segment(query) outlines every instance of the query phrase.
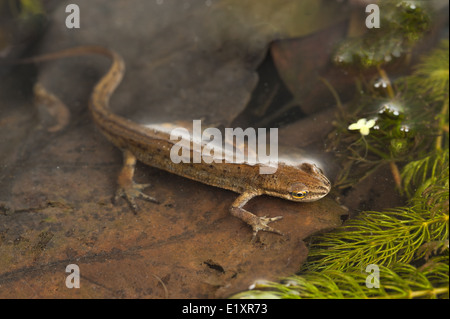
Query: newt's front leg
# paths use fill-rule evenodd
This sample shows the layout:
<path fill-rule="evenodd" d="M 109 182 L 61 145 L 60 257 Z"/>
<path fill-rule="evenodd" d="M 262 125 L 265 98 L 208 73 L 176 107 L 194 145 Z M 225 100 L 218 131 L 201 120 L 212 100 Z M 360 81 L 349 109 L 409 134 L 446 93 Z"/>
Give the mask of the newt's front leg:
<path fill-rule="evenodd" d="M 248 201 L 253 198 L 261 194 L 255 192 L 244 192 L 234 201 L 232 205 L 230 210 L 232 215 L 242 220 L 252 227 L 253 233 L 252 242 L 254 242 L 256 238 L 258 231 L 266 231 L 273 232 L 278 234 L 283 235 L 283 233 L 269 226 L 268 227 L 268 223 L 279 220 L 283 217 L 280 216 L 269 218 L 265 216 L 261 217 L 257 216 L 243 208 Z"/>
<path fill-rule="evenodd" d="M 118 188 L 116 192 L 115 199 L 116 202 L 120 197 L 124 197 L 129 203 L 135 212 L 137 212 L 137 206 L 135 202 L 135 198 L 141 198 L 152 202 L 159 203 L 156 199 L 142 192 L 147 187 L 151 184 L 138 184 L 133 181 L 135 167 L 137 159 L 130 151 L 126 150 L 123 153 L 124 162 L 123 167 L 118 178 Z"/>

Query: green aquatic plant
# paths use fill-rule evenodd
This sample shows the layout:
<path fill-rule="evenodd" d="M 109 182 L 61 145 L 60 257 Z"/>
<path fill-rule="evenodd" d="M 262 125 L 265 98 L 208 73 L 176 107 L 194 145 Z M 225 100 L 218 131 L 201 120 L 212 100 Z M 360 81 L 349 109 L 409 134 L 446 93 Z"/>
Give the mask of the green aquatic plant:
<path fill-rule="evenodd" d="M 398 89 L 409 103 L 415 106 L 412 111 L 415 118 L 422 118 L 422 121 L 427 121 L 432 125 L 431 127 L 436 133 L 435 147 L 439 150 L 449 143 L 448 135 L 449 129 L 449 45 L 449 41 L 445 40 L 440 43 L 439 47 L 421 61 L 421 63 L 417 66 L 413 75 L 402 79 L 398 81 Z"/>
<path fill-rule="evenodd" d="M 448 143 L 449 65 L 448 40 L 443 42 L 418 64 L 411 75 L 398 79 L 392 83 L 387 74 L 379 68 L 380 77 L 369 80 L 361 90 L 362 94 L 358 96 L 348 110 L 339 114 L 336 123 L 336 129 L 330 134 L 329 149 L 342 159 L 344 166 L 340 173 L 334 186 L 339 189 L 344 189 L 367 177 L 383 165 L 389 165 L 398 188 L 402 188 L 402 175 L 409 183 L 412 170 L 407 169 L 415 166 L 420 167 L 420 163 L 426 163 L 427 158 L 439 157 L 439 153 Z M 352 125 L 365 118 L 371 119 L 374 124 L 365 135 L 352 129 Z M 397 165 L 407 165 L 406 171 L 401 173 Z M 404 189 L 410 193 L 411 189 Z"/>
<path fill-rule="evenodd" d="M 25 20 L 40 15 L 46 15 L 45 10 L 43 5 L 40 0 L 7 0 L 0 3 L 0 7 L 4 6 L 4 9 L 8 11 L 13 17 L 18 19 Z"/>
<path fill-rule="evenodd" d="M 449 213 L 448 204 L 449 173 L 448 166 L 448 149 L 447 149 L 444 162 L 437 177 L 428 175 L 424 183 L 427 187 L 413 196 L 405 207 L 390 209 L 383 212 L 367 211 L 363 212 L 356 218 L 350 220 L 336 231 L 317 236 L 312 243 L 308 261 L 303 268 L 313 271 L 319 271 L 325 269 L 330 269 L 344 271 L 357 267 L 362 267 L 368 264 L 376 264 L 388 267 L 398 262 L 407 263 L 420 259 L 424 256 L 418 252 L 422 246 L 431 242 L 445 242 L 448 238 L 449 233 L 448 224 Z"/>
<path fill-rule="evenodd" d="M 337 299 L 394 299 L 417 298 L 448 298 L 449 290 L 448 265 L 448 258 L 434 257 L 425 265 L 418 267 L 404 263 L 399 263 L 390 268 L 382 266 L 379 267 L 379 275 L 380 279 L 379 286 L 375 286 L 373 281 L 366 285 L 369 273 L 362 269 L 353 268 L 347 272 L 328 270 L 289 277 L 284 279 L 282 283 L 260 282 L 254 287 L 258 290 L 244 292 L 234 295 L 233 298 L 250 299 L 260 298 L 267 299 Z"/>
<path fill-rule="evenodd" d="M 365 68 L 380 66 L 397 58 L 410 51 L 412 47 L 417 41 L 421 39 L 425 31 L 427 31 L 430 25 L 430 11 L 426 2 L 422 1 L 413 2 L 411 1 L 388 0 L 379 2 L 380 12 L 380 29 L 371 29 L 365 34 L 359 37 L 351 37 L 341 43 L 335 54 L 333 59 L 337 64 L 350 65 L 358 65 Z"/>
<path fill-rule="evenodd" d="M 429 103 L 442 102 L 448 102 L 449 70 L 449 57 L 448 53 L 449 47 L 449 40 L 445 40 L 440 43 L 440 46 L 429 55 L 423 58 L 420 64 L 415 69 L 413 75 L 403 79 L 403 87 L 410 92 L 407 94 L 410 95 L 414 92 L 419 93 L 421 98 L 426 99 Z"/>
<path fill-rule="evenodd" d="M 259 282 L 253 289 L 233 296 L 237 298 L 449 298 L 449 183 L 448 78 L 448 41 L 444 41 L 419 63 L 412 74 L 391 83 L 387 75 L 380 69 L 381 80 L 386 84 L 384 93 L 369 89 L 356 100 L 355 107 L 349 114 L 340 113 L 336 125 L 336 131 L 329 136 L 339 136 L 337 145 L 342 145 L 340 154 L 343 164 L 340 186 L 346 185 L 346 181 L 353 178 L 349 172 L 349 167 L 359 172 L 359 179 L 370 174 L 380 165 L 393 163 L 399 190 L 406 198 L 405 206 L 378 211 L 365 211 L 331 232 L 313 236 L 310 240 L 310 251 L 307 262 L 303 265 L 298 274 L 283 279 L 280 283 L 270 282 Z M 375 286 L 373 274 L 365 270 L 374 265 L 379 271 L 379 286 Z"/>
<path fill-rule="evenodd" d="M 425 157 L 415 161 L 412 161 L 404 166 L 401 174 L 403 186 L 402 191 L 410 197 L 413 196 L 414 192 L 419 194 L 427 188 L 438 184 L 437 180 L 442 177 L 438 175 L 445 171 L 445 165 L 448 166 L 449 160 L 448 148 L 444 151 L 438 150 Z"/>

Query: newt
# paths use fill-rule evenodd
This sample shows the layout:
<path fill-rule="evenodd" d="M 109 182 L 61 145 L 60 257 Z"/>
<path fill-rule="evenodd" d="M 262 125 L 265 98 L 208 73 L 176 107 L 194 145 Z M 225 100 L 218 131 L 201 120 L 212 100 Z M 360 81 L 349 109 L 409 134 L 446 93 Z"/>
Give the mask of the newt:
<path fill-rule="evenodd" d="M 259 231 L 266 231 L 284 235 L 279 231 L 267 224 L 279 220 L 282 216 L 273 217 L 257 216 L 243 208 L 251 199 L 261 195 L 267 195 L 277 197 L 296 202 L 308 202 L 317 200 L 327 195 L 331 189 L 331 184 L 320 168 L 313 164 L 303 163 L 294 166 L 279 162 L 276 172 L 272 174 L 260 174 L 259 164 L 254 165 L 231 163 L 175 163 L 170 159 L 170 151 L 175 143 L 166 131 L 144 126 L 111 112 L 109 105 L 110 97 L 121 82 L 125 72 L 125 64 L 123 58 L 117 53 L 101 46 L 81 46 L 22 60 L 21 63 L 36 63 L 66 57 L 93 54 L 105 56 L 113 61 L 108 71 L 98 82 L 93 89 L 89 102 L 89 110 L 95 124 L 106 137 L 111 142 L 122 151 L 124 160 L 122 169 L 118 177 L 118 187 L 115 195 L 115 199 L 122 197 L 126 199 L 135 211 L 138 211 L 135 199 L 139 198 L 154 202 L 159 202 L 142 191 L 150 184 L 138 184 L 133 181 L 135 165 L 138 160 L 147 165 L 212 186 L 230 190 L 239 194 L 230 207 L 230 213 L 253 228 L 253 241 Z"/>

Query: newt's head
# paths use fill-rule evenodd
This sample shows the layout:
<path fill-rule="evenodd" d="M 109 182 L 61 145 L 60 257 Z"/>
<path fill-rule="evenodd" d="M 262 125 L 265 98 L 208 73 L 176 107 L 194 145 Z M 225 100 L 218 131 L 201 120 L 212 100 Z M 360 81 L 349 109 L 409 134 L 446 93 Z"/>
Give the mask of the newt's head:
<path fill-rule="evenodd" d="M 276 173 L 271 175 L 266 175 L 262 187 L 265 194 L 273 196 L 279 197 L 293 201 L 304 202 L 308 202 L 317 200 L 327 195 L 331 188 L 331 184 L 324 174 L 323 171 L 314 164 L 307 163 L 303 163 L 297 166 L 283 165 L 279 165 Z"/>

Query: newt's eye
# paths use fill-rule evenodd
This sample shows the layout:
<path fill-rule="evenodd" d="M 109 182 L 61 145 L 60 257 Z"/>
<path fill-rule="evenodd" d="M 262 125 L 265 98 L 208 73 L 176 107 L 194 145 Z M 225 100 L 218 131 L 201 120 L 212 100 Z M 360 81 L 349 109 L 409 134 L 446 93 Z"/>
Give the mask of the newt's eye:
<path fill-rule="evenodd" d="M 299 191 L 297 192 L 291 192 L 291 196 L 296 199 L 303 199 L 308 193 L 308 191 Z"/>
<path fill-rule="evenodd" d="M 309 192 L 306 186 L 302 183 L 295 183 L 290 187 L 289 191 L 290 195 L 295 199 L 301 199 L 305 198 L 308 194 Z"/>

